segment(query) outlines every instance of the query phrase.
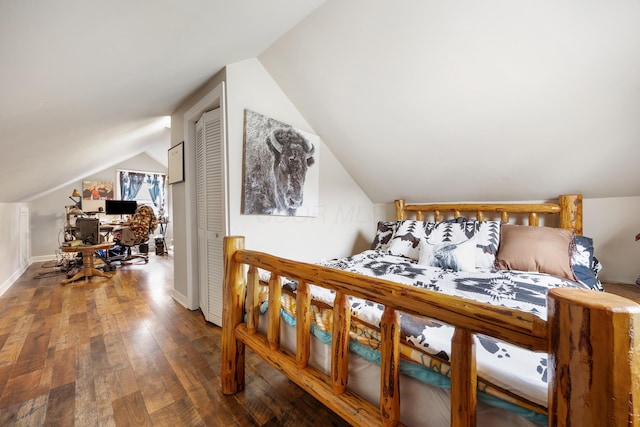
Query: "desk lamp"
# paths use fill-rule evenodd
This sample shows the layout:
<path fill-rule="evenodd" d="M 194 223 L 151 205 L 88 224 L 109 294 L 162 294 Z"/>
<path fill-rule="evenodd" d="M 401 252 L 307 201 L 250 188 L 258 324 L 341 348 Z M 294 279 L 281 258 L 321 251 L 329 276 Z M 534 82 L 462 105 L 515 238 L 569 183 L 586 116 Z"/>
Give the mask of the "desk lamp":
<path fill-rule="evenodd" d="M 84 213 L 80 208 L 81 195 L 80 195 L 78 191 L 74 188 L 72 195 L 68 197 L 74 202 L 74 206 L 70 209 L 68 213 L 70 214 L 77 215 L 84 215 Z M 73 198 L 75 197 L 79 198 L 76 200 Z"/>
<path fill-rule="evenodd" d="M 68 197 L 74 202 L 76 208 L 80 210 L 80 206 L 81 196 L 77 190 L 77 189 L 74 188 L 72 195 Z M 78 199 L 79 200 L 75 200 L 74 197 L 77 197 Z"/>

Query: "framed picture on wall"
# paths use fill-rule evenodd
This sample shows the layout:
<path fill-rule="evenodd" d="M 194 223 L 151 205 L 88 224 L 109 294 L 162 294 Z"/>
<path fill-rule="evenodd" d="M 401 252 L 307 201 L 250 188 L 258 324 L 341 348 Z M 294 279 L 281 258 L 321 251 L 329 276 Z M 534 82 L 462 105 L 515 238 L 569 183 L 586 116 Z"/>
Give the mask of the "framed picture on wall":
<path fill-rule="evenodd" d="M 82 182 L 82 199 L 81 206 L 83 211 L 88 213 L 93 212 L 103 212 L 105 208 L 105 200 L 110 200 L 114 198 L 114 182 L 94 181 L 87 181 Z"/>
<path fill-rule="evenodd" d="M 82 200 L 97 200 L 114 199 L 114 182 L 92 181 L 83 181 L 83 185 Z"/>
<path fill-rule="evenodd" d="M 168 183 L 172 184 L 184 181 L 184 142 L 181 142 L 168 150 Z"/>
<path fill-rule="evenodd" d="M 249 110 L 245 110 L 243 197 L 242 214 L 297 216 L 317 217 L 319 186 L 319 167 L 318 163 L 319 137 L 284 123 Z"/>

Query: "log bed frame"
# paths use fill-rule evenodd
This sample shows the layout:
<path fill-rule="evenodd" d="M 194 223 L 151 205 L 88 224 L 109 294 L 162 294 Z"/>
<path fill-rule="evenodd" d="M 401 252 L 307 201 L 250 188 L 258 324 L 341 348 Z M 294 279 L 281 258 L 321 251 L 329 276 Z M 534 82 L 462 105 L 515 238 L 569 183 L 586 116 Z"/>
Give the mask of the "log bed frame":
<path fill-rule="evenodd" d="M 223 394 L 233 394 L 244 389 L 245 344 L 302 388 L 353 425 L 400 425 L 399 373 L 400 311 L 439 319 L 456 327 L 452 341 L 451 362 L 451 426 L 474 426 L 476 422 L 477 384 L 473 334 L 485 334 L 525 348 L 549 353 L 548 426 L 589 426 L 640 425 L 640 341 L 635 341 L 634 330 L 640 327 L 640 305 L 617 295 L 581 289 L 552 289 L 548 295 L 548 317 L 546 321 L 532 314 L 498 307 L 312 264 L 297 262 L 264 253 L 244 249 L 244 237 L 230 236 L 225 239 L 224 265 L 225 269 L 221 377 Z M 350 312 L 347 300 L 348 294 L 385 305 L 381 326 L 381 377 L 379 407 L 371 404 L 347 388 L 348 377 Z M 527 204 L 406 204 L 401 200 L 396 201 L 397 219 L 405 219 L 410 211 L 421 221 L 425 212 L 431 212 L 438 221 L 442 212 L 451 212 L 457 217 L 463 212 L 474 212 L 481 221 L 487 212 L 497 214 L 506 222 L 511 214 L 528 214 L 529 224 L 537 226 L 540 214 L 558 215 L 560 227 L 582 234 L 582 195 L 560 196 L 557 203 Z M 335 290 L 330 377 L 309 366 L 310 349 L 310 297 L 308 283 Z M 296 353 L 292 354 L 280 348 L 280 310 L 281 282 L 284 277 L 298 280 L 297 302 Z M 267 335 L 256 333 L 258 324 L 258 268 L 270 271 Z"/>

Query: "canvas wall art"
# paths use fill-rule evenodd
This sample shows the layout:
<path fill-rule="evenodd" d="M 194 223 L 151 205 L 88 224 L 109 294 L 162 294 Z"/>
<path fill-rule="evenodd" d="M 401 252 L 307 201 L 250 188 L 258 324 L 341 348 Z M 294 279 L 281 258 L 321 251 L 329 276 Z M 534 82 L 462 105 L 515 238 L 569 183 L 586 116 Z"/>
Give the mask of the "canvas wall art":
<path fill-rule="evenodd" d="M 253 111 L 245 110 L 243 189 L 242 214 L 300 216 L 316 216 L 318 209 L 319 175 L 319 137 Z"/>
<path fill-rule="evenodd" d="M 83 181 L 83 187 L 82 196 L 83 200 L 99 200 L 114 199 L 114 182 L 92 181 Z"/>
<path fill-rule="evenodd" d="M 104 212 L 105 208 L 105 200 L 109 200 L 114 199 L 114 182 L 94 181 L 86 181 L 83 181 L 82 190 L 82 210 L 87 213 L 98 212 Z"/>

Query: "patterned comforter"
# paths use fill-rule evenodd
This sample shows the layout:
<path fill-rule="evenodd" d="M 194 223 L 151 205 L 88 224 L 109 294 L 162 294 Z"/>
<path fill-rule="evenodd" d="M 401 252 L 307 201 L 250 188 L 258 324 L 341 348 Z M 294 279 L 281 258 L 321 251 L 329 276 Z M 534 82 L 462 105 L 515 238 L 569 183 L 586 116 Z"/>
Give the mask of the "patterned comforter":
<path fill-rule="evenodd" d="M 393 281 L 468 299 L 532 313 L 546 320 L 546 296 L 549 289 L 556 287 L 573 287 L 586 288 L 582 284 L 541 273 L 480 269 L 474 272 L 450 271 L 434 267 L 422 266 L 407 258 L 390 255 L 384 251 L 369 250 L 354 256 L 323 262 L 325 266 Z M 547 354 L 523 349 L 485 336 L 476 336 L 476 357 L 481 390 L 498 389 L 498 397 L 505 391 L 545 407 L 547 403 Z M 410 315 L 402 314 L 401 352 L 404 357 L 444 376 L 448 376 L 453 327 L 433 320 Z M 379 325 L 383 310 L 382 305 L 351 297 L 352 314 L 357 320 L 352 328 L 352 338 L 376 350 Z M 331 305 L 335 295 L 333 291 L 311 285 L 312 299 L 322 305 Z M 331 316 L 315 307 L 315 323 L 326 331 L 331 332 Z M 293 297 L 282 306 L 292 316 L 295 312 L 295 301 Z M 287 282 L 284 288 L 295 294 L 296 282 Z"/>

